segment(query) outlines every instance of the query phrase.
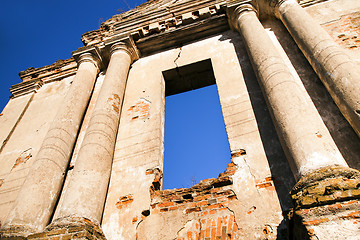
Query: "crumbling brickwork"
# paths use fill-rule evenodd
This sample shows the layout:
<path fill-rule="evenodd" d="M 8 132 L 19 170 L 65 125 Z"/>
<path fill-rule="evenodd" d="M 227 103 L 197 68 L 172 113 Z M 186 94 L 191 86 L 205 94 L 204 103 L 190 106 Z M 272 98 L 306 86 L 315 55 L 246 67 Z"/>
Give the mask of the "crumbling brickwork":
<path fill-rule="evenodd" d="M 360 12 L 355 12 L 353 13 L 341 16 L 341 18 L 322 25 L 329 33 L 338 44 L 346 48 L 351 49 L 356 49 L 360 48 Z"/>
<path fill-rule="evenodd" d="M 153 0 L 125 13 L 113 17 L 101 25 L 100 29 L 85 33 L 82 38 L 84 46 L 73 52 L 73 57 L 41 68 L 30 68 L 20 73 L 23 82 L 11 87 L 11 100 L 0 116 L 0 239 L 60 240 L 73 239 L 117 240 L 121 239 L 234 240 L 244 239 L 255 240 L 296 240 L 359 239 L 360 175 L 359 171 L 360 127 L 359 70 L 348 55 L 353 53 L 359 61 L 360 2 L 348 0 L 306 0 L 302 1 L 272 0 L 241 1 L 235 0 Z M 223 115 L 231 156 L 227 169 L 216 178 L 206 179 L 189 188 L 162 189 L 164 158 L 164 125 L 165 97 L 206 86 L 216 84 Z M 324 19 L 322 27 L 306 13 Z M 322 106 L 331 102 L 331 110 Z"/>
<path fill-rule="evenodd" d="M 292 192 L 292 197 L 295 207 L 291 217 L 291 223 L 294 230 L 294 239 L 320 239 L 326 237 L 327 234 L 341 239 L 341 236 L 351 238 L 353 232 L 356 232 L 357 226 L 360 222 L 360 207 L 359 203 L 360 191 L 360 173 L 355 170 L 350 170 L 339 167 L 329 167 L 320 170 L 305 177 L 297 183 Z"/>
<path fill-rule="evenodd" d="M 187 221 L 183 227 L 179 229 L 176 235 L 176 239 L 180 240 L 191 239 L 205 240 L 226 239 L 237 239 L 239 230 L 234 213 L 229 207 L 229 203 L 238 200 L 235 193 L 231 188 L 233 183 L 232 177 L 238 167 L 232 162 L 230 162 L 226 171 L 220 174 L 218 178 L 206 179 L 195 185 L 190 188 L 186 188 L 162 190 L 156 190 L 157 183 L 162 179 L 155 177 L 153 184 L 150 188 L 151 200 L 150 209 L 143 211 L 141 216 L 135 216 L 132 220 L 132 224 L 140 225 L 145 221 L 148 216 L 174 214 L 191 216 L 191 220 Z M 157 171 L 148 169 L 147 174 L 153 174 Z M 168 219 L 169 223 L 174 220 Z"/>
<path fill-rule="evenodd" d="M 36 234 L 32 234 L 26 237 L 10 237 L 12 236 L 7 237 L 5 232 L 5 236 L 1 237 L 1 239 L 16 240 L 24 239 L 33 240 L 68 240 L 72 239 L 93 240 L 106 240 L 101 228 L 87 219 L 72 218 L 54 226 L 49 226 L 44 232 Z"/>

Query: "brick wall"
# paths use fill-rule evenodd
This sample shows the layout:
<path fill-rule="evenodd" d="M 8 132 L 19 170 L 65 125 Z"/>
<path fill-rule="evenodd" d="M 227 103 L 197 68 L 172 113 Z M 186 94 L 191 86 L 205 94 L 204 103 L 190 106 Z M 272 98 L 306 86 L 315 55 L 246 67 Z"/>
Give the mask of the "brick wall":
<path fill-rule="evenodd" d="M 347 15 L 343 15 L 340 19 L 329 22 L 321 25 L 333 38 L 337 43 L 346 48 L 351 49 L 360 49 L 360 12 L 355 12 Z"/>
<path fill-rule="evenodd" d="M 141 216 L 133 216 L 132 223 L 137 226 L 150 215 L 152 216 L 172 213 L 189 219 L 180 231 L 179 230 L 175 239 L 180 240 L 191 239 L 196 240 L 237 239 L 239 230 L 234 214 L 228 207 L 229 203 L 237 200 L 237 196 L 231 188 L 233 183 L 231 176 L 234 174 L 237 167 L 232 161 L 225 172 L 220 174 L 218 178 L 206 179 L 190 188 L 186 188 L 166 190 L 161 191 L 156 189 L 161 178 L 159 174 L 156 174 L 158 170 L 148 170 L 146 174 L 155 174 L 155 179 L 153 184 L 150 189 L 151 199 L 150 209 L 147 211 L 143 211 Z M 169 222 L 172 218 L 167 218 Z"/>
<path fill-rule="evenodd" d="M 9 228 L 8 233 L 4 232 L 1 233 L 0 239 L 9 240 L 22 240 L 20 239 L 29 240 L 68 240 L 72 239 L 93 240 L 106 240 L 106 239 L 100 227 L 89 220 L 84 218 L 74 218 L 68 218 L 64 220 L 60 223 L 56 223 L 49 225 L 45 231 L 40 233 L 32 234 L 26 237 L 18 237 L 20 236 L 13 237 L 10 235 L 16 235 L 16 230 L 10 229 Z"/>
<path fill-rule="evenodd" d="M 291 196 L 293 200 L 295 208 L 290 217 L 291 218 L 292 238 L 296 240 L 299 239 L 329 239 L 329 235 L 333 239 L 357 239 L 360 233 L 359 229 L 360 219 L 360 172 L 353 169 L 336 166 L 332 166 L 321 169 L 302 178 L 293 188 Z"/>

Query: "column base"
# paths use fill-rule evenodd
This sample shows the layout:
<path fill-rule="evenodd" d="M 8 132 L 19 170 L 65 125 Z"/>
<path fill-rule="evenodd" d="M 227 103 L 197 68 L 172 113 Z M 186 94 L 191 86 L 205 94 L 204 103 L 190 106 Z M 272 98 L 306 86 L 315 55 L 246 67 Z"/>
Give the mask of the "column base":
<path fill-rule="evenodd" d="M 354 169 L 337 166 L 331 166 L 320 169 L 301 178 L 291 191 L 291 197 L 295 206 L 290 216 L 290 239 L 301 239 L 320 240 L 324 239 L 354 239 L 360 235 L 359 227 L 360 223 L 360 172 Z"/>
<path fill-rule="evenodd" d="M 32 229 L 29 229 L 22 226 L 11 226 L 13 227 L 6 228 L 2 228 L 0 231 L 0 239 L 15 240 L 27 239 L 26 238 L 26 236 L 30 234 L 36 232 Z"/>
<path fill-rule="evenodd" d="M 96 224 L 85 218 L 73 217 L 68 217 L 70 218 L 60 219 L 49 225 L 43 232 L 39 233 L 31 234 L 26 237 L 23 233 L 23 229 L 19 228 L 12 228 L 1 231 L 1 235 L 0 239 L 9 240 L 66 240 L 70 239 L 95 240 L 106 240 L 105 236 L 102 231 L 100 227 Z"/>

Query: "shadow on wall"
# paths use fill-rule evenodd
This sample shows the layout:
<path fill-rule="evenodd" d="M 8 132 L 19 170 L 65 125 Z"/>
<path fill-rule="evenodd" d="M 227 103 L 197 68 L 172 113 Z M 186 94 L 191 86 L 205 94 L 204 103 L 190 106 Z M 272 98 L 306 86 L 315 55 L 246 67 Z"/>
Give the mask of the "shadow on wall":
<path fill-rule="evenodd" d="M 277 20 L 268 20 L 263 23 L 265 28 L 270 28 L 274 33 L 302 81 L 307 91 L 322 119 L 329 131 L 333 139 L 347 163 L 352 168 L 360 170 L 360 142 L 358 137 L 341 113 L 323 84 L 314 71 L 311 66 L 281 22 Z"/>
<path fill-rule="evenodd" d="M 268 109 L 260 87 L 258 83 L 249 58 L 248 57 L 245 47 L 242 41 L 233 41 L 230 39 L 234 46 L 242 72 L 256 120 L 263 146 L 270 168 L 275 188 L 282 210 L 284 218 L 277 227 L 277 239 L 288 239 L 289 230 L 286 216 L 291 208 L 293 207 L 289 193 L 296 182 L 284 152 L 282 148 Z M 224 36 L 219 40 L 227 40 L 226 36 Z M 235 37 L 241 38 L 240 34 Z"/>
<path fill-rule="evenodd" d="M 283 212 L 287 212 L 292 206 L 289 194 L 289 192 L 296 182 L 291 171 L 287 160 L 278 138 L 267 107 L 259 85 L 256 79 L 256 76 L 253 70 L 246 52 L 245 46 L 243 45 L 242 41 L 232 41 L 232 38 L 241 38 L 239 34 L 234 32 L 234 35 L 223 35 L 219 40 L 221 41 L 230 40 L 234 45 L 243 75 L 257 123 L 260 135 L 263 145 L 269 164 L 275 187 L 281 206 Z"/>

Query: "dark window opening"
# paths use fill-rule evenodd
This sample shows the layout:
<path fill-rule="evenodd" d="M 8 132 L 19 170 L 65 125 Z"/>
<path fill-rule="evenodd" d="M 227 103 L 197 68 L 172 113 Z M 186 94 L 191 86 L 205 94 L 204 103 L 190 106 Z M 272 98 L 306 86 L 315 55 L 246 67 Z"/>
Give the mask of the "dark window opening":
<path fill-rule="evenodd" d="M 227 165 L 230 161 L 230 151 L 218 94 L 211 62 L 211 60 L 205 60 L 163 72 L 165 83 L 165 92 L 166 96 L 165 105 L 165 144 L 163 189 L 182 188 L 188 188 L 204 179 L 211 178 L 215 178 L 226 169 Z"/>

